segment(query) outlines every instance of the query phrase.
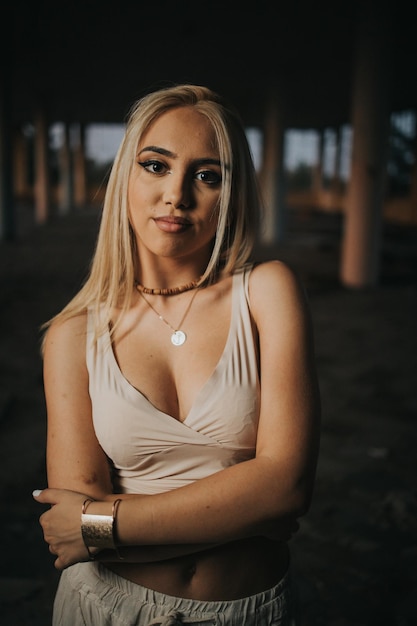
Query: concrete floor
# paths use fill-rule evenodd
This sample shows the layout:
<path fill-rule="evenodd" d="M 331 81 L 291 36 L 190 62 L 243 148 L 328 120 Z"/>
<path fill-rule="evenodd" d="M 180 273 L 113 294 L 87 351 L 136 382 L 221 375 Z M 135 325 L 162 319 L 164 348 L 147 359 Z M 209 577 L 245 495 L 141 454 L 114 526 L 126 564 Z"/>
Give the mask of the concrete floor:
<path fill-rule="evenodd" d="M 288 242 L 275 251 L 258 251 L 259 258 L 279 256 L 300 273 L 309 294 L 315 330 L 317 361 L 323 404 L 322 443 L 313 505 L 291 544 L 301 611 L 300 626 L 416 626 L 417 615 L 417 230 L 393 225 L 385 227 L 379 287 L 359 291 L 343 289 L 337 279 L 341 231 L 340 217 L 303 213 L 291 221 Z M 86 273 L 98 223 L 98 212 L 91 209 L 54 219 L 45 227 L 33 227 L 30 206 L 21 209 L 21 232 L 15 243 L 0 243 L 0 450 L 2 465 L 0 481 L 0 530 L 2 558 L 0 564 L 0 623 L 4 626 L 46 626 L 50 623 L 51 605 L 58 577 L 37 522 L 42 508 L 32 501 L 31 490 L 45 486 L 45 416 L 39 348 L 39 325 L 60 309 L 77 289 Z"/>

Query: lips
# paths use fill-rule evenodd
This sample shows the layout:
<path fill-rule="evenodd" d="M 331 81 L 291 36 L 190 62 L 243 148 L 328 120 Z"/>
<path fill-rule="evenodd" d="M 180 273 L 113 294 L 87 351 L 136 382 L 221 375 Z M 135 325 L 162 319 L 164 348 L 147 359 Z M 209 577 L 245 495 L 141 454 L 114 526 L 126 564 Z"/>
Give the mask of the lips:
<path fill-rule="evenodd" d="M 153 219 L 158 228 L 163 231 L 169 233 L 180 233 L 186 230 L 191 227 L 192 223 L 186 218 L 175 216 L 163 216 Z"/>

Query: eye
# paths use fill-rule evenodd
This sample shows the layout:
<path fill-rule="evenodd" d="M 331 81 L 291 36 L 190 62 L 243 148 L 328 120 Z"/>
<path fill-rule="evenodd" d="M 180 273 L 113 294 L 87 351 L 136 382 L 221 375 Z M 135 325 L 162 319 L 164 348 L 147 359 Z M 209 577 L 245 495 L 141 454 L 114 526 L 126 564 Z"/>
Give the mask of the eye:
<path fill-rule="evenodd" d="M 167 167 L 161 162 L 159 160 L 151 159 L 149 160 L 143 161 L 139 161 L 138 164 L 140 166 L 147 171 L 153 174 L 157 174 L 157 175 L 165 173 L 167 171 Z"/>
<path fill-rule="evenodd" d="M 212 170 L 202 170 L 197 172 L 195 176 L 198 180 L 209 185 L 216 185 L 220 184 L 222 179 L 220 174 Z"/>

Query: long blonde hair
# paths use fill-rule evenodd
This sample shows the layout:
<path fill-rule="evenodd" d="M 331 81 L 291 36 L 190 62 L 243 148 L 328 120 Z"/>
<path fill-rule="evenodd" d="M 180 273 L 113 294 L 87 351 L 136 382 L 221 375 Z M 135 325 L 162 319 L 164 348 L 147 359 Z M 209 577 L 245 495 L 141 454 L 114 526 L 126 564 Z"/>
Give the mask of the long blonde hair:
<path fill-rule="evenodd" d="M 218 224 L 211 257 L 200 283 L 214 282 L 220 269 L 232 273 L 244 265 L 250 256 L 256 236 L 260 211 L 260 204 L 256 174 L 243 125 L 237 112 L 218 95 L 207 87 L 188 84 L 182 84 L 154 91 L 140 99 L 132 108 L 128 118 L 124 137 L 114 160 L 107 186 L 99 232 L 88 278 L 79 291 L 63 310 L 42 327 L 46 328 L 55 320 L 62 321 L 85 312 L 90 306 L 97 312 L 95 319 L 101 321 L 95 328 L 96 337 L 108 326 L 114 306 L 124 311 L 130 307 L 138 260 L 135 239 L 129 222 L 128 199 L 128 183 L 132 168 L 135 162 L 138 143 L 152 122 L 168 110 L 180 107 L 191 106 L 207 117 L 215 130 L 222 170 L 222 186 L 220 196 Z"/>

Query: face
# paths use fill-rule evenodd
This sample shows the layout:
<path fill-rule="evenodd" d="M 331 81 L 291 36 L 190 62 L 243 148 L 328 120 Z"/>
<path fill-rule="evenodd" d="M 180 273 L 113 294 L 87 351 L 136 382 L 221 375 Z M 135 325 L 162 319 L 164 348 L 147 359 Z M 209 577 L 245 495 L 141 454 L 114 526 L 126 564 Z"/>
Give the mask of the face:
<path fill-rule="evenodd" d="M 218 217 L 218 205 L 222 183 L 220 161 L 214 131 L 208 119 L 190 106 L 167 111 L 154 122 L 143 136 L 138 146 L 136 160 L 129 181 L 129 215 L 131 225 L 135 233 L 139 255 L 142 262 L 147 258 L 198 258 L 207 264 L 211 251 L 211 244 L 216 232 Z"/>

